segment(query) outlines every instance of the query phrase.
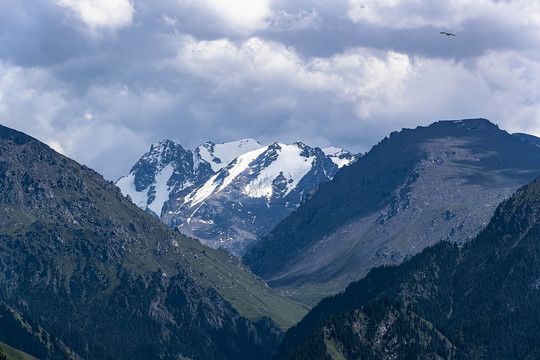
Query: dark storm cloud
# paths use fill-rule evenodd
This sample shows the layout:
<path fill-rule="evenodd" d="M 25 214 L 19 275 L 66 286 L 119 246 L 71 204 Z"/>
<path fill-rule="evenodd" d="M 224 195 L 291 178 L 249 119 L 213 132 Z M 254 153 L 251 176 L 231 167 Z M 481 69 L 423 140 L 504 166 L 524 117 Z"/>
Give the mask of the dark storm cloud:
<path fill-rule="evenodd" d="M 127 171 L 153 141 L 170 138 L 190 149 L 207 140 L 219 142 L 251 137 L 265 143 L 302 141 L 315 146 L 339 146 L 363 153 L 391 131 L 444 119 L 486 116 L 506 130 L 540 134 L 540 91 L 535 80 L 540 76 L 538 50 L 540 5 L 523 0 L 509 3 L 451 1 L 435 5 L 431 1 L 276 0 L 172 0 L 153 2 L 145 0 L 65 0 L 29 1 L 4 0 L 8 4 L 0 14 L 0 116 L 3 124 L 25 131 L 114 180 Z M 456 37 L 440 36 L 442 30 L 456 33 Z"/>
<path fill-rule="evenodd" d="M 1 58 L 15 64 L 28 67 L 55 64 L 73 56 L 80 56 L 86 53 L 84 44 L 80 40 L 76 32 L 65 21 L 60 10 L 45 2 L 39 1 L 33 1 L 3 0 L 3 9 L 0 13 L 0 39 L 1 43 L 0 52 Z"/>

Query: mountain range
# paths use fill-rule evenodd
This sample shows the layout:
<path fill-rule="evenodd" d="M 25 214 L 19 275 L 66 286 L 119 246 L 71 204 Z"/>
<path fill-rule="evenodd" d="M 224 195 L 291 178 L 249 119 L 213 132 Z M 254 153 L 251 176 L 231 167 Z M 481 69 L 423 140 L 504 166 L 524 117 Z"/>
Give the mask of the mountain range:
<path fill-rule="evenodd" d="M 535 359 L 540 357 L 539 327 L 540 247 L 540 139 L 526 134 L 509 134 L 484 119 L 437 122 L 429 126 L 395 132 L 348 166 L 340 166 L 339 158 L 349 164 L 351 155 L 336 149 L 321 150 L 300 144 L 261 146 L 249 140 L 217 145 L 208 143 L 192 153 L 169 141 L 154 144 L 127 183 L 147 190 L 138 198 L 125 198 L 119 188 L 92 170 L 60 154 L 28 135 L 0 126 L 0 358 L 13 359 L 271 359 L 439 359 Z M 286 199 L 305 179 L 298 176 L 297 159 L 307 163 L 323 163 L 317 172 L 321 176 L 330 160 L 337 168 L 332 180 L 315 183 L 291 213 L 240 259 L 226 250 L 207 247 L 198 240 L 182 234 L 184 226 L 168 228 L 151 208 L 163 198 L 162 218 L 176 191 L 188 204 L 203 199 L 198 206 L 227 200 L 231 207 L 214 217 L 225 216 L 241 204 L 233 191 L 261 193 L 268 202 Z M 310 305 L 329 295 L 310 311 L 292 297 Z M 253 274 L 246 263 L 273 286 Z"/>
<path fill-rule="evenodd" d="M 186 150 L 180 145 L 168 140 L 161 141 L 152 145 L 150 149 L 133 167 L 128 175 L 119 179 L 116 183 L 138 206 L 157 216 L 170 227 L 177 227 L 182 233 L 197 238 L 207 246 L 225 248 L 237 255 L 241 255 L 279 222 L 292 212 L 324 182 L 330 181 L 339 169 L 355 161 L 358 157 L 344 150 L 332 147 L 323 149 L 313 148 L 301 143 L 289 145 L 280 143 L 263 146 L 251 138 L 223 144 L 206 143 L 197 147 L 195 151 Z"/>
<path fill-rule="evenodd" d="M 122 195 L 119 188 L 89 168 L 59 154 L 34 138 L 5 127 L 0 127 L 0 322 L 0 340 L 40 358 L 103 359 L 235 359 L 268 358 L 277 345 L 283 331 L 301 318 L 307 309 L 282 297 L 253 275 L 229 252 L 209 248 L 167 227 L 153 216 L 140 209 Z"/>
<path fill-rule="evenodd" d="M 514 196 L 499 205 L 487 226 L 471 241 L 461 246 L 446 240 L 426 249 L 400 266 L 387 266 L 374 269 L 363 279 L 349 285 L 345 292 L 322 301 L 296 326 L 289 330 L 274 359 L 422 359 L 540 359 L 540 292 L 540 177 L 517 191 Z"/>
<path fill-rule="evenodd" d="M 429 126 L 393 132 L 354 163 L 340 170 L 331 182 L 321 184 L 318 191 L 243 256 L 243 262 L 272 286 L 293 298 L 314 305 L 324 297 L 343 290 L 350 282 L 364 277 L 371 268 L 386 264 L 397 264 L 439 241 L 450 241 L 461 245 L 473 238 L 489 221 L 497 205 L 523 185 L 540 175 L 540 148 L 522 136 L 511 135 L 484 119 L 468 119 L 456 121 L 439 121 Z"/>

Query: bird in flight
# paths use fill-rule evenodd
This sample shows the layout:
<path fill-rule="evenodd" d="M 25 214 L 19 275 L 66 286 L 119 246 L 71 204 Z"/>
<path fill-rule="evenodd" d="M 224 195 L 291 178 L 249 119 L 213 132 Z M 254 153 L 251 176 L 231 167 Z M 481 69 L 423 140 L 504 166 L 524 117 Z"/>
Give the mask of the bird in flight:
<path fill-rule="evenodd" d="M 447 36 L 456 36 L 455 34 L 442 31 L 439 33 Z"/>

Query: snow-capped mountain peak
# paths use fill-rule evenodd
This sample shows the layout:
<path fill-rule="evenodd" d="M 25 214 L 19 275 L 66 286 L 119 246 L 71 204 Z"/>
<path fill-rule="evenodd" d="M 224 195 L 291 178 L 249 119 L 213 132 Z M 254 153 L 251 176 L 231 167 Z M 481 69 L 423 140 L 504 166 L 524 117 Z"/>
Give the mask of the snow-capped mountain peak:
<path fill-rule="evenodd" d="M 337 168 L 342 168 L 343 166 L 347 166 L 354 162 L 356 158 L 351 158 L 351 154 L 347 151 L 343 149 L 335 147 L 328 147 L 321 150 L 325 153 L 326 157 L 327 156 L 339 167 Z"/>
<path fill-rule="evenodd" d="M 141 157 L 149 162 L 158 164 L 163 163 L 167 163 L 171 161 L 174 155 L 176 148 L 182 148 L 181 145 L 177 144 L 170 140 L 166 139 L 165 140 L 159 141 L 151 145 L 150 151 Z"/>
<path fill-rule="evenodd" d="M 291 190 L 295 188 L 300 180 L 311 170 L 315 156 L 304 156 L 305 147 L 302 143 L 297 143 L 290 145 L 276 143 L 266 148 L 266 152 L 273 152 L 277 155 L 270 158 L 271 160 L 269 164 L 261 170 L 257 177 L 249 183 L 244 189 L 244 193 L 250 197 L 263 197 L 270 199 L 274 193 L 275 182 L 280 176 L 285 187 L 283 196 L 288 195 Z"/>
<path fill-rule="evenodd" d="M 207 245 L 225 247 L 237 254 L 243 253 L 246 247 L 272 228 L 278 222 L 298 207 L 305 197 L 314 192 L 320 183 L 331 180 L 339 168 L 356 160 L 356 156 L 337 148 L 321 150 L 298 142 L 290 145 L 277 142 L 264 147 L 252 138 L 222 144 L 206 143 L 199 146 L 192 152 L 169 140 L 165 140 L 152 145 L 150 151 L 143 156 L 132 169 L 129 175 L 120 179 L 117 184 L 138 206 L 158 216 L 171 227 L 178 226 L 182 232 L 198 238 Z"/>
<path fill-rule="evenodd" d="M 134 203 L 138 206 L 158 216 L 161 214 L 162 207 L 165 202 L 169 200 L 170 194 L 174 187 L 177 192 L 189 188 L 195 184 L 194 179 L 197 176 L 191 171 L 193 154 L 189 150 L 185 150 L 182 146 L 170 140 L 163 140 L 152 144 L 149 151 L 143 155 L 137 163 L 132 168 L 128 175 L 120 178 L 116 183 L 125 195 L 129 195 Z"/>
<path fill-rule="evenodd" d="M 213 176 L 207 181 L 201 187 L 194 191 L 185 198 L 184 203 L 191 207 L 195 206 L 209 198 L 213 193 L 221 191 L 225 188 L 239 175 L 248 168 L 251 162 L 257 158 L 268 147 L 260 147 L 260 148 L 243 154 L 234 159 L 229 165 L 220 169 L 220 171 Z"/>
<path fill-rule="evenodd" d="M 243 175 L 242 184 L 246 183 L 246 179 L 252 179 L 246 185 L 239 188 L 242 193 L 252 198 L 265 198 L 269 200 L 274 194 L 277 180 L 283 182 L 284 188 L 281 192 L 282 197 L 286 196 L 312 168 L 315 157 L 311 148 L 301 143 L 295 143 L 291 145 L 275 143 L 246 153 L 238 157 L 210 179 L 201 187 L 186 197 L 185 202 L 189 207 L 193 207 L 208 199 L 212 194 L 225 190 L 238 176 Z M 245 174 L 245 170 L 250 170 Z"/>
<path fill-rule="evenodd" d="M 337 157 L 345 153 L 349 153 L 343 149 L 335 147 L 327 147 L 322 149 L 322 151 L 328 156 L 335 156 Z"/>
<path fill-rule="evenodd" d="M 262 147 L 263 146 L 253 139 L 244 139 L 236 141 L 220 144 L 215 144 L 212 142 L 208 142 L 201 145 L 195 150 L 195 154 L 198 154 L 199 158 L 207 162 L 211 165 L 214 172 L 218 171 L 227 165 L 236 158 L 245 153 Z"/>

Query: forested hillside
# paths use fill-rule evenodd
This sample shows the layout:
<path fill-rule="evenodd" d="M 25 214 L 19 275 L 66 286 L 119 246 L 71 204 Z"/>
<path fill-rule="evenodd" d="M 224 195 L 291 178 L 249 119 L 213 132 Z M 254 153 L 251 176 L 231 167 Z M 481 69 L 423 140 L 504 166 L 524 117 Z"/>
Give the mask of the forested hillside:
<path fill-rule="evenodd" d="M 372 270 L 365 279 L 351 284 L 344 293 L 322 301 L 295 327 L 288 331 L 276 359 L 336 359 L 340 358 L 351 359 L 362 358 L 360 354 L 369 354 L 368 358 L 385 359 L 394 354 L 399 357 L 434 358 L 435 354 L 443 358 L 474 359 L 537 359 L 540 355 L 540 236 L 540 178 L 521 189 L 511 198 L 498 207 L 490 223 L 476 238 L 462 247 L 448 242 L 443 242 L 431 247 L 399 266 L 382 267 Z"/>

